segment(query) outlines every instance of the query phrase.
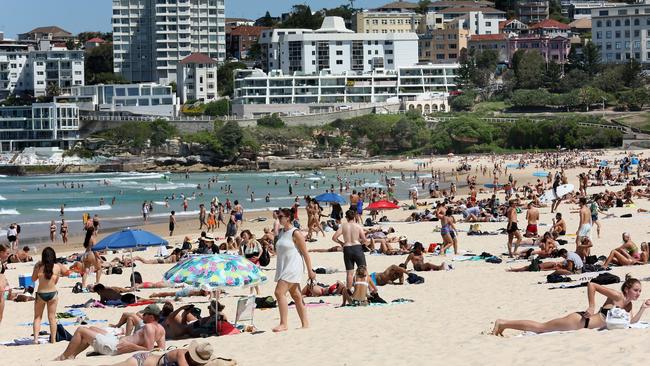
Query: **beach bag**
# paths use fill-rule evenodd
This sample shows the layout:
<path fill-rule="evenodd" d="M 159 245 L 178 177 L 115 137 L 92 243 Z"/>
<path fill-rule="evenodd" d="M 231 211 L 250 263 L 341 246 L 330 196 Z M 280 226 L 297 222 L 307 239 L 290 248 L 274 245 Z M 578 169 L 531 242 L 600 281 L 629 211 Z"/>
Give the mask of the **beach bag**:
<path fill-rule="evenodd" d="M 112 267 L 111 270 L 111 274 L 116 274 L 121 275 L 123 272 L 122 268 L 118 267 Z"/>
<path fill-rule="evenodd" d="M 597 276 L 590 281 L 591 282 L 602 285 L 605 285 L 617 283 L 621 282 L 619 277 L 608 272 L 605 273 L 602 273 Z"/>
<path fill-rule="evenodd" d="M 277 302 L 272 296 L 269 296 L 265 297 L 257 297 L 255 298 L 256 308 L 261 309 L 269 308 L 273 308 L 277 307 Z"/>
<path fill-rule="evenodd" d="M 263 249 L 262 253 L 259 257 L 259 265 L 263 267 L 269 265 L 270 261 L 270 255 L 267 249 Z"/>
<path fill-rule="evenodd" d="M 428 253 L 434 253 L 436 249 L 436 247 L 440 244 L 434 243 L 430 243 L 430 244 L 427 250 Z"/>
<path fill-rule="evenodd" d="M 547 277 L 547 282 L 550 283 L 554 283 L 571 282 L 571 278 L 557 274 L 549 274 Z"/>
<path fill-rule="evenodd" d="M 121 296 L 120 301 L 124 304 L 132 304 L 136 302 L 137 300 L 135 295 L 131 293 L 128 293 Z"/>
<path fill-rule="evenodd" d="M 425 282 L 425 279 L 422 277 L 416 274 L 411 272 L 412 273 L 408 273 L 407 282 L 410 284 L 421 284 Z"/>
<path fill-rule="evenodd" d="M 67 341 L 69 341 L 68 342 L 72 340 L 72 336 L 61 324 L 57 324 L 56 335 L 56 339 L 55 337 L 56 342 Z"/>
<path fill-rule="evenodd" d="M 623 309 L 618 307 L 615 307 L 608 311 L 606 319 L 607 330 L 620 329 L 625 329 L 629 328 L 630 322 L 630 316 L 628 312 Z"/>
<path fill-rule="evenodd" d="M 368 299 L 369 303 L 377 303 L 386 304 L 387 302 L 379 296 L 377 292 L 376 292 L 369 294 Z"/>

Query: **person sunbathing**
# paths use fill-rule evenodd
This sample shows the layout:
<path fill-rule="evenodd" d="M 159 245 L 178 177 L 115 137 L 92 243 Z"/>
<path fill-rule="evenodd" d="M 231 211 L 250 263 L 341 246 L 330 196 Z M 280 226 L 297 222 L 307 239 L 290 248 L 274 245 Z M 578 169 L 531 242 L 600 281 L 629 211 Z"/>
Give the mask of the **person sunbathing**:
<path fill-rule="evenodd" d="M 553 225 L 551 231 L 552 232 L 557 233 L 559 236 L 566 235 L 566 223 L 562 217 L 561 213 L 557 213 L 555 219 L 553 219 Z"/>
<path fill-rule="evenodd" d="M 165 264 L 176 263 L 181 259 L 182 255 L 182 251 L 180 248 L 176 248 L 170 255 L 163 258 L 145 259 L 139 256 L 134 256 L 133 259 L 135 261 L 139 261 L 145 264 Z"/>
<path fill-rule="evenodd" d="M 387 268 L 384 272 L 372 272 L 370 275 L 371 281 L 377 286 L 383 286 L 389 284 L 393 284 L 402 285 L 404 282 L 404 275 L 410 272 L 407 270 L 405 265 L 401 264 L 402 265 L 392 265 Z M 395 281 L 399 281 L 396 284 Z"/>
<path fill-rule="evenodd" d="M 351 306 L 366 306 L 369 304 L 368 297 L 371 293 L 376 293 L 377 289 L 368 274 L 366 266 L 362 265 L 357 268 L 354 278 L 352 290 L 347 290 L 342 293 L 343 297 L 343 302 L 341 306 L 348 304 Z"/>
<path fill-rule="evenodd" d="M 522 240 L 522 245 L 535 245 L 539 247 L 539 249 L 530 248 L 524 251 L 518 252 L 519 258 L 527 259 L 532 255 L 536 255 L 541 258 L 545 258 L 552 257 L 555 252 L 557 248 L 557 242 L 552 238 L 558 234 L 551 234 L 550 232 L 546 232 L 541 238 L 529 238 Z"/>
<path fill-rule="evenodd" d="M 641 258 L 641 252 L 636 244 L 632 241 L 629 233 L 625 232 L 622 235 L 623 244 L 618 247 L 611 251 L 607 259 L 603 262 L 603 267 L 608 267 L 611 263 L 619 266 L 625 266 L 637 264 Z"/>
<path fill-rule="evenodd" d="M 405 262 L 404 261 L 404 266 L 407 266 L 409 262 L 413 262 L 413 267 L 415 271 L 437 271 L 449 268 L 445 262 L 440 265 L 436 265 L 428 262 L 424 262 L 424 255 L 423 257 L 424 250 L 423 246 L 420 242 L 416 242 L 413 247 L 413 250 L 411 254 L 409 254 Z"/>
<path fill-rule="evenodd" d="M 154 347 L 162 349 L 165 349 L 165 330 L 158 322 L 161 311 L 157 305 L 151 304 L 146 307 L 143 312 L 144 327 L 131 335 L 120 338 L 114 335 L 110 334 L 105 330 L 97 327 L 88 327 L 82 326 L 77 329 L 74 334 L 66 349 L 55 361 L 60 361 L 72 359 L 89 347 L 92 346 L 95 351 L 103 355 L 115 355 L 138 351 L 151 351 Z"/>
<path fill-rule="evenodd" d="M 321 283 L 318 283 L 312 280 L 309 280 L 306 286 L 302 290 L 302 297 L 317 297 L 326 296 L 341 295 L 345 289 L 345 285 L 341 281 L 337 281 L 333 284 L 329 286 Z"/>
<path fill-rule="evenodd" d="M 207 296 L 211 294 L 208 291 L 203 289 L 197 289 L 190 287 L 185 287 L 176 291 L 171 291 L 154 293 L 150 295 L 151 299 L 155 298 L 174 297 L 179 297 L 179 298 L 183 297 L 202 296 Z"/>
<path fill-rule="evenodd" d="M 192 341 L 187 349 L 177 349 L 169 351 L 161 355 L 154 354 L 150 352 L 140 352 L 135 354 L 125 361 L 112 365 L 114 366 L 147 366 L 170 365 L 179 365 L 177 366 L 190 365 L 194 366 L 203 365 L 212 365 L 213 352 L 213 347 L 207 342 Z M 219 363 L 215 362 L 214 365 L 235 365 L 232 360 L 220 359 L 216 359 L 225 362 Z"/>
<path fill-rule="evenodd" d="M 116 328 L 120 328 L 124 325 L 126 325 L 124 335 L 131 335 L 134 331 L 138 331 L 144 327 L 144 317 L 142 312 L 124 312 L 121 316 L 119 321 L 114 324 L 109 324 L 109 327 Z M 173 304 L 169 302 L 165 302 L 161 310 L 159 321 L 161 324 L 163 319 L 164 320 L 172 313 L 173 309 Z M 169 336 L 169 333 L 166 334 Z"/>
<path fill-rule="evenodd" d="M 188 337 L 190 334 L 191 327 L 193 323 L 200 319 L 201 310 L 193 304 L 182 306 L 174 310 L 170 302 L 171 311 L 161 323 L 165 329 L 168 339 L 178 339 Z"/>
<path fill-rule="evenodd" d="M 518 268 L 511 268 L 505 271 L 512 272 L 526 272 L 549 271 L 554 271 L 553 274 L 568 275 L 577 273 L 581 273 L 583 266 L 583 260 L 574 252 L 568 252 L 565 248 L 558 250 L 557 255 L 565 259 L 563 262 L 543 262 L 535 260 L 529 265 Z"/>
<path fill-rule="evenodd" d="M 21 249 L 14 254 L 10 254 L 8 258 L 7 259 L 7 263 L 19 263 L 32 262 L 33 258 L 29 255 L 30 247 L 26 246 Z"/>
<path fill-rule="evenodd" d="M 340 252 L 342 251 L 342 247 L 341 245 L 337 245 L 326 249 L 309 249 L 308 252 L 329 253 L 327 252 Z"/>
<path fill-rule="evenodd" d="M 584 311 L 571 313 L 561 318 L 554 319 L 543 323 L 530 320 L 512 320 L 496 319 L 491 335 L 503 336 L 504 331 L 508 329 L 513 329 L 538 333 L 543 333 L 557 331 L 568 331 L 584 329 L 598 329 L 606 326 L 606 319 L 608 311 L 614 307 L 620 307 L 632 315 L 632 302 L 639 298 L 641 291 L 641 282 L 627 275 L 620 292 L 592 282 L 587 285 L 588 308 Z M 646 308 L 650 307 L 650 299 L 643 302 L 638 312 L 633 316 L 631 316 L 631 323 L 635 323 L 639 321 Z M 597 292 L 606 297 L 606 301 L 597 313 L 595 310 L 595 296 Z"/>

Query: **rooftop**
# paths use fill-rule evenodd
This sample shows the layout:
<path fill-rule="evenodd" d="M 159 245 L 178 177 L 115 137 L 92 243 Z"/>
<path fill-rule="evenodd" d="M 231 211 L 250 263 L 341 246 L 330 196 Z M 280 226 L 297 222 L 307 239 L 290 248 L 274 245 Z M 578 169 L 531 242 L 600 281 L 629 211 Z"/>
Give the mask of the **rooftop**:
<path fill-rule="evenodd" d="M 237 26 L 239 27 L 232 28 L 229 33 L 232 37 L 232 35 L 241 36 L 258 36 L 262 33 L 261 32 L 267 29 L 271 29 L 269 27 L 253 26 Z"/>
<path fill-rule="evenodd" d="M 39 33 L 45 33 L 60 34 L 64 35 L 71 36 L 72 34 L 57 26 L 45 26 L 43 27 L 39 27 L 35 28 L 28 32 L 26 32 L 26 34 Z"/>
<path fill-rule="evenodd" d="M 569 23 L 569 27 L 573 29 L 591 29 L 592 25 L 591 19 L 589 18 L 583 18 L 575 20 L 573 22 Z"/>
<path fill-rule="evenodd" d="M 469 41 L 502 41 L 507 39 L 508 37 L 504 34 L 487 34 L 483 35 L 472 35 L 469 37 Z"/>
<path fill-rule="evenodd" d="M 546 19 L 541 21 L 530 26 L 530 29 L 554 29 L 569 30 L 571 27 L 568 25 L 552 19 Z"/>
<path fill-rule="evenodd" d="M 377 8 L 378 9 L 416 9 L 420 6 L 418 4 L 405 1 L 396 1 L 389 3 Z"/>
<path fill-rule="evenodd" d="M 92 38 L 86 41 L 86 42 L 91 43 L 102 43 L 106 42 L 102 39 L 98 37 L 93 37 L 95 38 Z"/>
<path fill-rule="evenodd" d="M 488 14 L 506 14 L 505 12 L 493 8 L 487 7 L 452 7 L 448 8 L 442 9 L 437 12 L 441 14 L 446 14 L 476 12 L 482 12 Z"/>
<path fill-rule="evenodd" d="M 328 16 L 324 18 L 321 27 L 314 32 L 319 33 L 356 33 L 351 30 L 346 28 L 344 19 L 342 17 L 332 16 Z"/>
<path fill-rule="evenodd" d="M 200 53 L 194 53 L 181 60 L 182 65 L 183 64 L 215 64 L 218 62 L 207 55 Z"/>

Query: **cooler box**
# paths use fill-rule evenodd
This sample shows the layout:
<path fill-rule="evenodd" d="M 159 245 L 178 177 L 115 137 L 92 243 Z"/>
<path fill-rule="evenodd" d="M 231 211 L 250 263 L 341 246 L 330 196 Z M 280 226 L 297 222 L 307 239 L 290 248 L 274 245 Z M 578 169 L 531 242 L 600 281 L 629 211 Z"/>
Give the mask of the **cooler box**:
<path fill-rule="evenodd" d="M 34 283 L 32 280 L 31 275 L 19 275 L 19 283 L 20 287 L 26 288 L 29 287 L 34 287 Z"/>

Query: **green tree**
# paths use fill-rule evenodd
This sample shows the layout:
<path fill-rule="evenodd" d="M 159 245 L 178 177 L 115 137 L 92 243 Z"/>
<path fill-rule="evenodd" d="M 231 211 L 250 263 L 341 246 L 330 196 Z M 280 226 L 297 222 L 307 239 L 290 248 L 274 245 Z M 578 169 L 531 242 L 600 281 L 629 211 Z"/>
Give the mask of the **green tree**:
<path fill-rule="evenodd" d="M 347 23 L 351 22 L 353 15 L 357 11 L 347 4 L 339 6 L 335 8 L 327 9 L 323 9 L 323 13 L 327 16 L 337 16 L 343 18 Z"/>
<path fill-rule="evenodd" d="M 470 111 L 473 107 L 475 103 L 476 95 L 473 91 L 468 91 L 460 95 L 452 97 L 450 101 L 450 106 L 453 111 Z"/>
<path fill-rule="evenodd" d="M 478 68 L 486 69 L 491 71 L 495 69 L 499 61 L 499 55 L 497 51 L 490 49 L 484 50 L 477 53 L 475 57 L 476 60 L 475 63 Z"/>
<path fill-rule="evenodd" d="M 639 88 L 626 91 L 620 93 L 618 99 L 625 109 L 633 111 L 640 111 L 645 105 L 650 104 L 650 92 L 644 87 L 639 87 Z"/>
<path fill-rule="evenodd" d="M 168 139 L 172 137 L 177 134 L 177 129 L 167 121 L 162 119 L 158 119 L 150 123 L 149 127 L 150 131 L 150 142 L 152 147 L 158 147 L 164 145 Z"/>
<path fill-rule="evenodd" d="M 591 76 L 597 74 L 601 69 L 601 57 L 600 52 L 597 46 L 593 42 L 589 41 L 583 48 L 582 65 L 582 70 L 586 72 Z"/>
<path fill-rule="evenodd" d="M 417 13 L 422 14 L 426 14 L 428 11 L 429 7 L 431 4 L 431 0 L 419 0 L 418 3 L 418 7 L 416 10 Z"/>
<path fill-rule="evenodd" d="M 57 96 L 61 95 L 61 91 L 58 85 L 54 82 L 51 82 L 47 84 L 46 89 L 46 95 L 51 98 Z"/>
<path fill-rule="evenodd" d="M 274 128 L 280 128 L 285 127 L 285 124 L 283 120 L 279 117 L 277 113 L 273 113 L 272 115 L 266 116 L 263 117 L 257 120 L 257 124 L 258 126 Z"/>
<path fill-rule="evenodd" d="M 556 92 L 561 89 L 560 87 L 560 83 L 562 75 L 562 67 L 557 63 L 552 61 L 547 64 L 546 69 L 544 73 L 543 81 L 544 87 L 552 91 Z"/>
<path fill-rule="evenodd" d="M 293 5 L 291 14 L 289 16 L 285 21 L 281 23 L 280 28 L 295 28 L 318 29 L 322 24 L 323 18 L 321 14 L 317 12 L 312 14 L 311 8 L 308 5 L 299 4 Z"/>
<path fill-rule="evenodd" d="M 545 69 L 545 62 L 543 57 L 537 52 L 525 52 L 521 57 L 514 69 L 517 81 L 517 87 L 524 89 L 535 89 L 541 86 Z"/>
<path fill-rule="evenodd" d="M 222 152 L 221 154 L 224 159 L 231 161 L 236 157 L 239 151 L 243 137 L 243 133 L 242 129 L 237 122 L 231 120 L 226 123 L 217 131 L 217 135 L 221 144 L 222 148 Z"/>
<path fill-rule="evenodd" d="M 218 68 L 217 77 L 217 87 L 222 96 L 227 96 L 232 97 L 233 93 L 234 83 L 234 71 L 237 69 L 246 69 L 246 64 L 239 62 L 227 62 L 222 65 Z"/>
<path fill-rule="evenodd" d="M 467 51 L 467 49 L 462 49 L 459 56 L 459 68 L 458 68 L 456 81 L 458 85 L 458 87 L 462 89 L 470 86 L 473 78 L 476 71 L 476 66 L 474 58 L 474 50 Z"/>
<path fill-rule="evenodd" d="M 177 89 L 177 83 L 174 81 L 172 81 L 167 85 L 171 86 L 172 92 L 175 93 L 176 93 Z"/>
<path fill-rule="evenodd" d="M 221 116 L 225 116 L 229 115 L 229 100 L 225 98 L 224 99 L 220 99 L 216 101 L 210 102 L 205 104 L 204 114 L 210 116 L 216 117 Z"/>
<path fill-rule="evenodd" d="M 636 59 L 632 59 L 623 65 L 621 69 L 621 78 L 624 85 L 629 88 L 637 88 L 642 85 L 644 79 L 642 73 L 643 70 L 641 65 Z"/>
<path fill-rule="evenodd" d="M 246 57 L 249 60 L 259 61 L 262 57 L 262 52 L 261 47 L 258 41 L 255 41 L 250 47 L 248 50 Z"/>
<path fill-rule="evenodd" d="M 96 79 L 98 74 L 113 74 L 113 50 L 111 44 L 103 44 L 86 52 L 85 61 L 85 78 L 86 84 L 90 85 L 98 83 Z"/>
<path fill-rule="evenodd" d="M 91 81 L 86 83 L 89 85 L 98 84 L 126 84 L 130 82 L 125 79 L 122 75 L 111 72 L 103 72 L 99 73 L 93 75 Z M 87 81 L 88 79 L 87 75 L 86 77 Z"/>
<path fill-rule="evenodd" d="M 276 23 L 269 13 L 269 11 L 266 11 L 265 15 L 257 20 L 254 24 L 258 26 L 269 27 L 275 27 Z"/>
<path fill-rule="evenodd" d="M 514 91 L 511 100 L 513 107 L 521 109 L 545 107 L 550 104 L 550 93 L 543 89 L 520 89 Z"/>

